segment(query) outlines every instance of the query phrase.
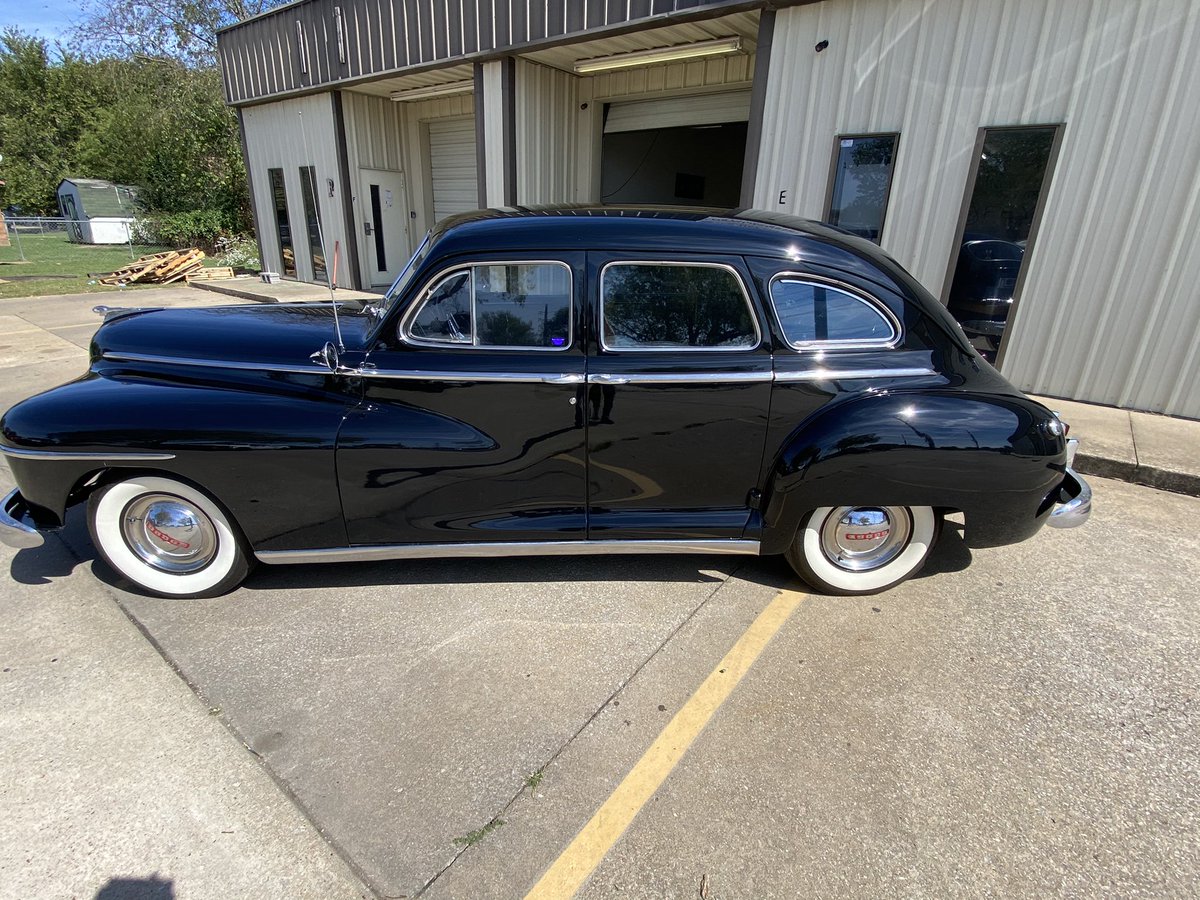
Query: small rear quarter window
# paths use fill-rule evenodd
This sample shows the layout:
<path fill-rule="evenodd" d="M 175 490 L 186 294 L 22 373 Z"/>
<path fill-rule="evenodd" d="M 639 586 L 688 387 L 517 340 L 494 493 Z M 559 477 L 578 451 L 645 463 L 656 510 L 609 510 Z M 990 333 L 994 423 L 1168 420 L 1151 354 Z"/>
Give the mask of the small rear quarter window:
<path fill-rule="evenodd" d="M 897 330 L 891 318 L 873 302 L 854 293 L 829 284 L 797 277 L 781 276 L 771 282 L 771 300 L 780 326 L 788 343 L 797 348 L 816 345 L 883 346 L 891 344 L 897 338 Z"/>

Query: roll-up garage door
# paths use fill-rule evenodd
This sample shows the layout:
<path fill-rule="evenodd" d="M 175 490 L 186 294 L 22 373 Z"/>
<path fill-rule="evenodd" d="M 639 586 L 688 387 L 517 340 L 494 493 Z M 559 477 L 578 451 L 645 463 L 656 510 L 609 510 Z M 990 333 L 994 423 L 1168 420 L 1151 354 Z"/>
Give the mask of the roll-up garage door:
<path fill-rule="evenodd" d="M 433 120 L 428 125 L 430 152 L 430 171 L 435 221 L 448 216 L 478 208 L 478 175 L 476 161 L 476 143 L 474 117 Z"/>
<path fill-rule="evenodd" d="M 751 91 L 727 91 L 719 93 L 623 103 L 614 103 L 609 106 L 604 129 L 605 134 L 686 126 L 705 125 L 749 121 Z"/>

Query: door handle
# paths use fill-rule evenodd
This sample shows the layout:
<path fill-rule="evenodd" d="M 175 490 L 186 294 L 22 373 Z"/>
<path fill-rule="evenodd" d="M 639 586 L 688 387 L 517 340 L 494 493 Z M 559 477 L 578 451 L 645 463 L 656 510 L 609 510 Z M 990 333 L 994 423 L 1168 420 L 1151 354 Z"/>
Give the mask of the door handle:
<path fill-rule="evenodd" d="M 372 223 L 364 221 L 364 232 L 367 236 L 372 234 Z"/>
<path fill-rule="evenodd" d="M 609 374 L 592 374 L 587 377 L 588 383 L 592 383 L 604 385 L 619 385 L 631 383 L 628 377 Z"/>
<path fill-rule="evenodd" d="M 541 382 L 547 384 L 580 384 L 585 383 L 585 376 L 581 374 L 562 374 L 560 375 L 549 375 L 541 377 Z"/>

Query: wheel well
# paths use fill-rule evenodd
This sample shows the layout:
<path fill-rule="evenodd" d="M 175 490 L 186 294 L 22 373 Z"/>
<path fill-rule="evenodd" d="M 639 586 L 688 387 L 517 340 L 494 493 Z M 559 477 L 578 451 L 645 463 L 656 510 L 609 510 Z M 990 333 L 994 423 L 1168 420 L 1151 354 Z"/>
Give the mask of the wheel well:
<path fill-rule="evenodd" d="M 161 469 L 147 468 L 104 467 L 84 474 L 77 481 L 69 494 L 68 507 L 75 505 L 88 499 L 98 490 L 115 483 L 138 477 L 159 477 L 173 480 L 187 485 L 203 494 L 219 506 L 224 514 L 234 526 L 236 530 L 244 536 L 241 526 L 228 505 L 210 489 L 181 474 Z"/>

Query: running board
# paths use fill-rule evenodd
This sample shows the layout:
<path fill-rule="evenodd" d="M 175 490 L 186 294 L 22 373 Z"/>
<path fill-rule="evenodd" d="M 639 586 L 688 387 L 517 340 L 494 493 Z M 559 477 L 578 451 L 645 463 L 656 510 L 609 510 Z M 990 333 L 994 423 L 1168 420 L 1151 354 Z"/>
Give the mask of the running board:
<path fill-rule="evenodd" d="M 435 558 L 514 557 L 556 555 L 630 554 L 714 554 L 759 555 L 761 543 L 751 540 L 711 539 L 704 540 L 606 540 L 376 545 L 304 550 L 255 551 L 255 556 L 260 562 L 272 564 L 301 564 L 325 562 L 364 562 L 380 560 Z"/>

